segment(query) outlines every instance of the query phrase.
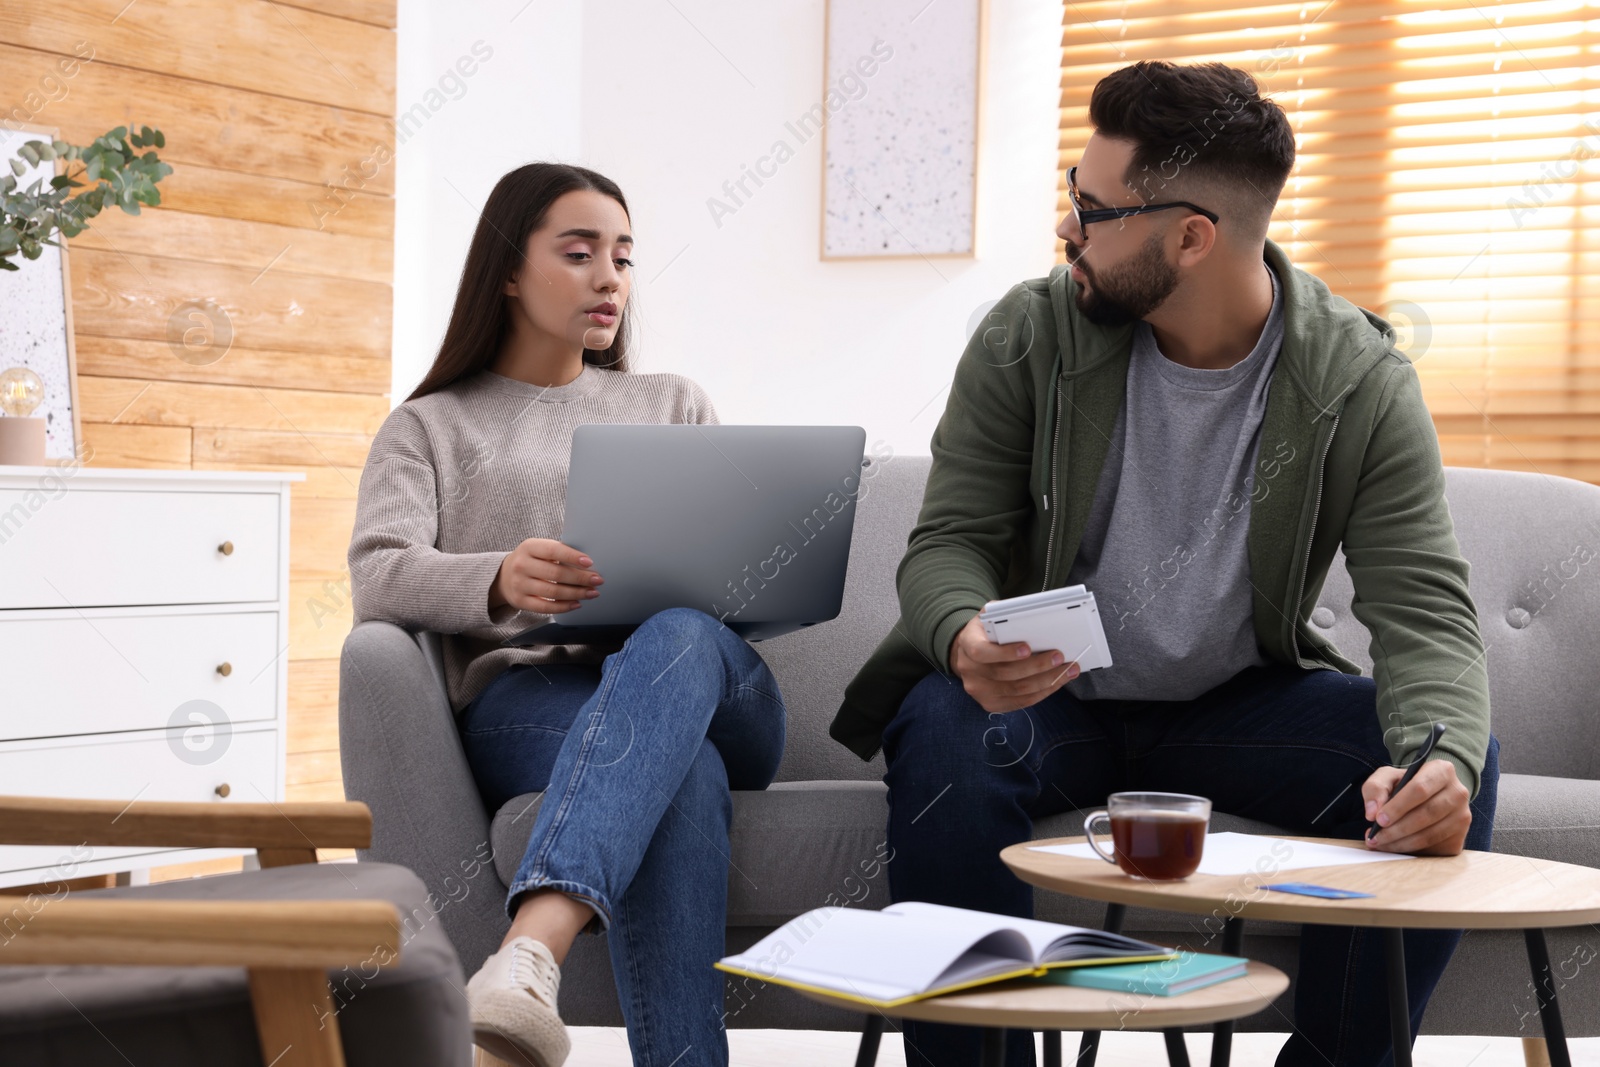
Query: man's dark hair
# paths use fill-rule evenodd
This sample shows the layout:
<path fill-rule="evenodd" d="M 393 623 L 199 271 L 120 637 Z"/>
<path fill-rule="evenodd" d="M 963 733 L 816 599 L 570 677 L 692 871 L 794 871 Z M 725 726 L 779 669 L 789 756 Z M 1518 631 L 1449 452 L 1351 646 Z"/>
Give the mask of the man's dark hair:
<path fill-rule="evenodd" d="M 1250 73 L 1217 62 L 1183 65 L 1150 59 L 1119 69 L 1097 82 L 1090 98 L 1089 120 L 1099 134 L 1136 145 L 1124 182 L 1145 203 L 1187 199 L 1217 213 L 1223 220 L 1219 226 L 1237 223 L 1241 237 L 1265 238 L 1272 210 L 1296 159 L 1294 134 L 1282 107 L 1263 96 Z"/>

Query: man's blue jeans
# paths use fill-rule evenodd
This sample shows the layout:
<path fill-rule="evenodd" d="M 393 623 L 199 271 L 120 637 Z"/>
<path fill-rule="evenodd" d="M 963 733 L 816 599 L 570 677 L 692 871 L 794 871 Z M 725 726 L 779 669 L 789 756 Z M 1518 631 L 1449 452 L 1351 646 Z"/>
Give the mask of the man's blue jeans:
<path fill-rule="evenodd" d="M 463 710 L 459 725 L 466 756 L 491 814 L 518 794 L 544 792 L 530 840 L 506 900 L 507 913 L 514 916 L 520 894 L 537 887 L 551 886 L 592 905 L 608 935 L 608 946 L 635 1064 L 651 1067 L 722 1065 L 729 1059 L 723 1017 L 724 981 L 711 964 L 724 955 L 732 789 L 765 789 L 777 772 L 785 741 L 785 711 L 777 682 L 752 646 L 703 611 L 669 609 L 650 617 L 603 665 L 517 665 L 502 672 Z"/>
<path fill-rule="evenodd" d="M 1267 822 L 1298 835 L 1360 839 L 1366 828 L 1360 782 L 1388 761 L 1371 678 L 1274 664 L 1249 668 L 1192 701 L 1079 701 L 1062 689 L 1029 708 L 987 715 L 955 678 L 931 672 L 909 694 L 883 736 L 889 794 L 890 889 L 892 900 L 919 900 L 1031 917 L 1033 890 L 999 861 L 1000 849 L 1032 838 L 1034 818 L 1102 804 L 1110 792 L 1157 789 L 1207 796 L 1218 811 Z M 1302 927 L 1292 1033 L 1277 1060 L 1279 1067 L 1373 1067 L 1392 1063 L 1384 958 L 1380 931 L 1309 925 Z M 1424 1008 L 1461 936 L 1459 931 L 1408 930 L 1404 937 L 1413 1034 L 1418 1030 Z M 977 1029 L 908 1023 L 903 1027 L 908 1067 L 971 1065 L 979 1062 Z M 1465 847 L 1489 849 L 1498 777 L 1498 743 L 1492 737 Z M 1007 1067 L 1032 1067 L 1035 1052 L 1025 1033 L 1012 1032 L 1008 1041 Z M 1220 952 L 1220 939 L 1203 950 Z"/>

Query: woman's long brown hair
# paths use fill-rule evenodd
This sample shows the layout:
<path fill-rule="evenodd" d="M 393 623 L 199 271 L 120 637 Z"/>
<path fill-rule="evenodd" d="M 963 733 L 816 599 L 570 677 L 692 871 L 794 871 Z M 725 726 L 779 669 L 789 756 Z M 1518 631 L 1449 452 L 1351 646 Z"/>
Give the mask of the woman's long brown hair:
<path fill-rule="evenodd" d="M 542 225 L 551 204 L 561 195 L 576 190 L 592 190 L 614 199 L 628 212 L 624 195 L 615 183 L 595 171 L 573 165 L 541 162 L 524 165 L 504 175 L 489 194 L 469 247 L 451 317 L 434 363 L 407 400 L 415 400 L 486 368 L 496 360 L 510 326 L 504 286 L 524 260 L 528 236 Z M 583 362 L 618 371 L 628 371 L 629 311 L 623 308 L 612 344 L 605 350 L 584 349 Z"/>

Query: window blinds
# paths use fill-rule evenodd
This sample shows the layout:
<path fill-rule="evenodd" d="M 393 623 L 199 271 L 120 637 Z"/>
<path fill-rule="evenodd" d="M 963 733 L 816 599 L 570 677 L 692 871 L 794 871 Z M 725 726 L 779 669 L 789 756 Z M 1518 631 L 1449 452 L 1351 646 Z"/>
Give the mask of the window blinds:
<path fill-rule="evenodd" d="M 1401 347 L 1416 364 L 1447 464 L 1539 471 L 1600 482 L 1600 0 L 1377 2 L 1246 4 L 1204 0 L 1069 0 L 1064 9 L 1058 212 L 1069 211 L 1064 178 L 1090 136 L 1086 109 L 1094 83 L 1110 71 L 1145 58 L 1185 63 L 1216 60 L 1247 70 L 1288 115 L 1297 137 L 1297 163 L 1277 206 L 1270 234 L 1297 265 L 1321 278 L 1336 293 L 1389 319 L 1401 333 Z"/>

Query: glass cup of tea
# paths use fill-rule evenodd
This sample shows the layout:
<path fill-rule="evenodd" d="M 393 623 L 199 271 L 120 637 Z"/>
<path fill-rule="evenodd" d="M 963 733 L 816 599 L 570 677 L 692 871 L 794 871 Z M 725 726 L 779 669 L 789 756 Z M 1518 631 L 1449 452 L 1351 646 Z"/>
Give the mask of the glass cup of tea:
<path fill-rule="evenodd" d="M 1109 795 L 1107 808 L 1090 813 L 1083 823 L 1088 842 L 1098 855 L 1133 878 L 1154 881 L 1180 880 L 1195 872 L 1200 863 L 1211 810 L 1211 800 L 1195 795 L 1159 792 L 1122 792 Z M 1112 837 L 1112 852 L 1107 854 L 1096 837 L 1095 824 L 1108 821 Z"/>

